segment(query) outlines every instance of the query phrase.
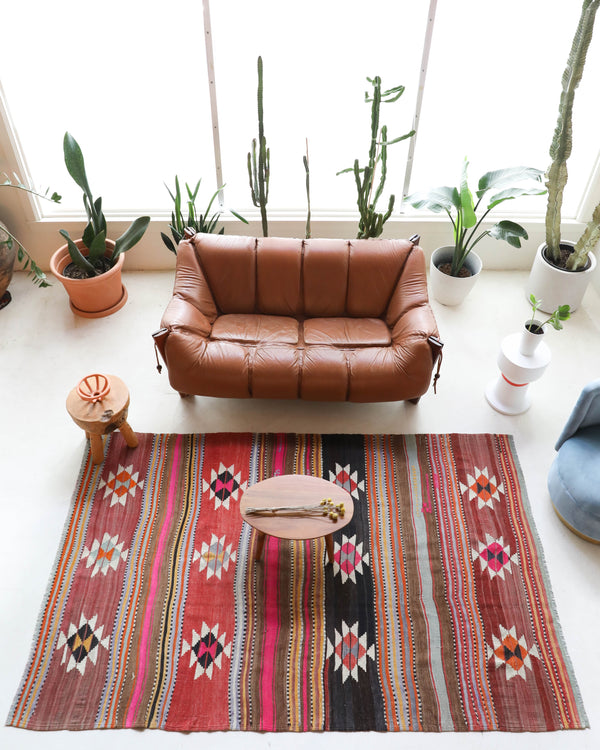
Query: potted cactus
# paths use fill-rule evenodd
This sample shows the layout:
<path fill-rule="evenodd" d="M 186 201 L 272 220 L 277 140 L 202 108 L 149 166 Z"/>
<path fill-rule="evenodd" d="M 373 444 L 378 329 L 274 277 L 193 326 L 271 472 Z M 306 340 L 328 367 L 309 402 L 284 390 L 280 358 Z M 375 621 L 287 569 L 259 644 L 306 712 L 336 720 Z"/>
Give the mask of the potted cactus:
<path fill-rule="evenodd" d="M 336 174 L 353 173 L 357 190 L 357 203 L 360 217 L 357 238 L 379 237 L 382 233 L 384 225 L 391 215 L 395 204 L 395 195 L 389 195 L 387 210 L 383 214 L 376 211 L 377 203 L 383 191 L 387 174 L 387 150 L 389 146 L 409 138 L 415 134 L 414 129 L 392 140 L 388 140 L 386 124 L 379 128 L 381 103 L 393 103 L 401 97 L 405 89 L 403 85 L 381 92 L 381 78 L 377 76 L 372 79 L 366 78 L 373 88 L 372 96 L 365 92 L 365 102 L 371 102 L 371 129 L 368 162 L 364 167 L 360 167 L 358 158 L 352 166 L 340 171 Z M 378 167 L 380 171 L 378 183 L 376 179 Z"/>
<path fill-rule="evenodd" d="M 584 0 L 579 20 L 563 76 L 558 118 L 550 149 L 551 164 L 546 175 L 548 198 L 546 214 L 546 240 L 537 250 L 527 286 L 527 297 L 532 294 L 542 299 L 541 311 L 550 312 L 561 303 L 568 303 L 572 312 L 579 306 L 596 266 L 596 259 L 592 251 L 600 238 L 600 203 L 596 207 L 584 231 L 575 244 L 561 239 L 561 213 L 563 194 L 567 181 L 567 161 L 572 151 L 572 115 L 575 92 L 582 78 L 587 52 L 592 38 L 595 18 L 600 0 Z"/>
<path fill-rule="evenodd" d="M 66 244 L 60 247 L 53 255 L 50 262 L 51 271 L 61 282 L 69 295 L 71 308 L 77 314 L 84 317 L 103 317 L 111 314 L 122 308 L 127 299 L 127 292 L 121 281 L 121 271 L 125 253 L 141 239 L 150 221 L 150 216 L 140 217 L 134 221 L 121 237 L 114 241 L 107 239 L 107 224 L 102 209 L 102 198 L 94 199 L 88 183 L 82 151 L 72 135 L 65 133 L 63 144 L 65 164 L 70 175 L 81 189 L 88 222 L 81 239 L 72 240 L 67 231 L 60 229 L 60 233 L 66 240 Z"/>
<path fill-rule="evenodd" d="M 257 63 L 258 84 L 257 88 L 258 140 L 254 138 L 251 145 L 251 151 L 247 155 L 247 167 L 252 200 L 254 206 L 260 209 L 263 236 L 268 237 L 268 221 L 266 208 L 268 200 L 270 172 L 270 153 L 264 133 L 263 88 L 263 64 L 262 57 L 258 56 Z"/>

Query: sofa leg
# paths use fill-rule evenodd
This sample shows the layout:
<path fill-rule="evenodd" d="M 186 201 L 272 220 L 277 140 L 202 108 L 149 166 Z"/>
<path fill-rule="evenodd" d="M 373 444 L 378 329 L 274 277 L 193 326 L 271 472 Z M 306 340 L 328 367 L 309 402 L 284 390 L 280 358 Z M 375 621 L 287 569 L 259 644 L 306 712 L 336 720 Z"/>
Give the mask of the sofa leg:
<path fill-rule="evenodd" d="M 190 394 L 185 393 L 181 392 L 179 392 L 180 397 L 183 398 L 189 398 L 191 397 Z"/>
<path fill-rule="evenodd" d="M 421 397 L 416 397 L 418 398 L 408 399 L 408 401 L 413 404 L 418 404 L 418 401 L 419 403 Z"/>

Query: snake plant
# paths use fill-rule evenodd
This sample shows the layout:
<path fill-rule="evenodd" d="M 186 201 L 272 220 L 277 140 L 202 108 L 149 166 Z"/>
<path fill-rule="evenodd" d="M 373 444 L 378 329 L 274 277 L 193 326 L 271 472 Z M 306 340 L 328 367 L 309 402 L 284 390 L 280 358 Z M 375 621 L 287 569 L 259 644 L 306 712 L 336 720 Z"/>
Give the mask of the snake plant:
<path fill-rule="evenodd" d="M 195 206 L 201 182 L 200 178 L 193 189 L 185 182 L 187 198 L 183 197 L 178 176 L 175 175 L 175 189 L 174 193 L 165 185 L 173 202 L 173 210 L 171 214 L 171 221 L 169 228 L 173 239 L 161 231 L 161 237 L 165 245 L 172 253 L 176 254 L 179 242 L 183 239 L 185 228 L 192 228 L 195 232 L 214 233 L 221 214 L 219 210 L 210 215 L 214 201 L 225 186 L 217 189 L 212 195 L 204 212 L 200 213 Z M 230 209 L 231 214 L 244 223 L 249 222 L 236 212 Z M 224 234 L 223 226 L 217 234 Z M 187 208 L 187 214 L 184 213 L 184 202 Z"/>
<path fill-rule="evenodd" d="M 83 200 L 88 222 L 82 237 L 83 242 L 88 251 L 87 255 L 82 254 L 66 230 L 60 230 L 60 234 L 66 239 L 72 261 L 85 272 L 88 278 L 92 278 L 106 271 L 116 263 L 120 254 L 128 250 L 140 241 L 150 221 L 150 216 L 138 217 L 115 243 L 115 247 L 110 256 L 106 256 L 107 223 L 102 210 L 102 198 L 94 199 L 88 182 L 83 155 L 80 146 L 69 132 L 64 135 L 63 146 L 65 164 L 70 175 L 83 192 Z"/>

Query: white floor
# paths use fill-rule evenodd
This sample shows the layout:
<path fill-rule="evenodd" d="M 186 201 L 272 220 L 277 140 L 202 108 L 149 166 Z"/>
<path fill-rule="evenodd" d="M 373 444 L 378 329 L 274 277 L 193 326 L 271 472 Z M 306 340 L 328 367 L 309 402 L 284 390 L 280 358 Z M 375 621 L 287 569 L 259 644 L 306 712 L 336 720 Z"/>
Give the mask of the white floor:
<path fill-rule="evenodd" d="M 348 749 L 376 741 L 379 747 L 442 748 L 502 748 L 508 741 L 514 748 L 596 748 L 600 746 L 600 547 L 583 542 L 562 525 L 551 508 L 546 481 L 556 439 L 583 385 L 600 376 L 600 300 L 595 290 L 589 289 L 582 307 L 560 333 L 550 330 L 546 338 L 552 351 L 552 361 L 543 378 L 530 387 L 533 402 L 529 411 L 518 417 L 502 416 L 491 409 L 483 395 L 486 384 L 497 376 L 496 360 L 500 339 L 521 327 L 529 310 L 524 296 L 525 272 L 484 272 L 471 296 L 459 309 L 433 305 L 446 350 L 437 396 L 430 392 L 417 404 L 326 404 L 302 402 L 216 400 L 201 398 L 182 400 L 169 386 L 166 372 L 157 374 L 151 336 L 171 295 L 172 272 L 126 273 L 129 302 L 113 317 L 96 320 L 79 319 L 70 312 L 62 286 L 37 291 L 21 273 L 11 283 L 13 302 L 0 313 L 0 523 L 4 531 L 0 548 L 0 720 L 5 721 L 29 654 L 31 639 L 64 523 L 84 447 L 84 434 L 71 422 L 64 405 L 67 393 L 83 375 L 97 371 L 117 374 L 127 382 L 132 397 L 128 420 L 136 432 L 200 432 L 233 431 L 385 433 L 444 432 L 493 432 L 514 434 L 536 524 L 541 538 L 562 627 L 592 729 L 539 735 L 460 734 L 428 735 L 273 735 L 226 733 L 206 735 L 124 730 L 78 733 L 38 733 L 0 727 L 0 748 L 103 748 L 108 741 L 113 749 L 134 747 L 189 748 L 209 745 L 216 750 L 241 744 L 245 747 L 324 748 L 341 741 Z"/>

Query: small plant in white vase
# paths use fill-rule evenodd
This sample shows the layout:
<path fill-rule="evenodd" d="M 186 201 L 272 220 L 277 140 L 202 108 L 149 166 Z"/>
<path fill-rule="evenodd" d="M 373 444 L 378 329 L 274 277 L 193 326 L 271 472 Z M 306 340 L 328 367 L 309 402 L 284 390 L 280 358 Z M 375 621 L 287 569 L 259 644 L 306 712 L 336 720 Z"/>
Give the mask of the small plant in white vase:
<path fill-rule="evenodd" d="M 537 299 L 534 294 L 531 294 L 529 300 L 532 306 L 532 317 L 526 321 L 520 346 L 521 354 L 531 355 L 539 343 L 544 333 L 544 326 L 550 325 L 556 330 L 561 330 L 563 327 L 562 322 L 568 320 L 571 315 L 570 305 L 566 304 L 558 306 L 545 320 L 541 321 L 535 318 L 536 314 L 542 303 L 541 299 Z"/>
<path fill-rule="evenodd" d="M 541 309 L 542 299 L 538 300 L 534 294 L 530 294 L 529 300 L 532 306 L 532 318 L 525 322 L 525 326 L 527 330 L 535 334 L 543 333 L 543 327 L 548 324 L 557 330 L 563 329 L 562 322 L 570 319 L 571 313 L 570 306 L 566 304 L 558 306 L 548 317 L 545 321 L 541 322 L 535 319 L 535 315 L 538 309 Z"/>

